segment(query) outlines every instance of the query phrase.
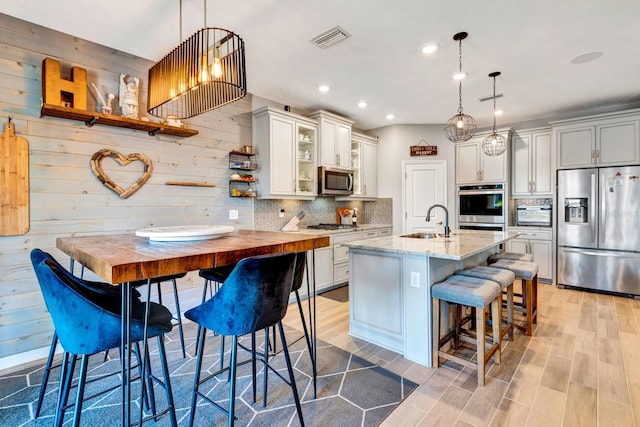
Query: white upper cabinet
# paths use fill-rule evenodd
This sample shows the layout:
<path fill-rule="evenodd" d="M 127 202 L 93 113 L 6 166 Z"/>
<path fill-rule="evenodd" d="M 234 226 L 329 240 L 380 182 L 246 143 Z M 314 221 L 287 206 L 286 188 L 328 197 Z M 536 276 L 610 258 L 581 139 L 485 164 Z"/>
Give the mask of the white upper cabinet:
<path fill-rule="evenodd" d="M 353 122 L 347 119 L 325 111 L 317 111 L 307 116 L 319 122 L 319 129 L 318 142 L 320 157 L 318 165 L 329 167 L 334 167 L 346 169 L 352 169 L 351 158 L 351 129 Z"/>
<path fill-rule="evenodd" d="M 512 195 L 517 196 L 540 195 L 553 195 L 553 161 L 550 129 L 540 129 L 527 131 L 518 131 L 513 135 L 511 152 L 512 156 Z"/>
<path fill-rule="evenodd" d="M 256 172 L 259 198 L 312 199 L 317 195 L 317 125 L 315 121 L 301 116 L 285 112 L 280 112 L 267 106 L 253 112 L 253 145 L 258 156 L 258 168 Z"/>
<path fill-rule="evenodd" d="M 557 146 L 557 169 L 580 167 L 609 166 L 640 163 L 640 113 L 637 109 L 621 113 L 586 117 L 578 120 L 570 120 L 552 123 Z"/>
<path fill-rule="evenodd" d="M 376 138 L 360 134 L 352 133 L 351 146 L 351 159 L 354 175 L 354 194 L 345 199 L 373 199 L 377 198 L 377 146 L 378 142 Z"/>
<path fill-rule="evenodd" d="M 489 156 L 484 153 L 482 149 L 482 142 L 491 133 L 485 133 L 474 136 L 470 141 L 462 143 L 456 143 L 456 184 L 465 184 L 503 182 L 508 180 L 508 159 L 509 149 L 499 156 Z M 509 147 L 511 136 L 511 129 L 498 130 L 498 133 L 506 138 L 507 142 L 507 147 Z"/>

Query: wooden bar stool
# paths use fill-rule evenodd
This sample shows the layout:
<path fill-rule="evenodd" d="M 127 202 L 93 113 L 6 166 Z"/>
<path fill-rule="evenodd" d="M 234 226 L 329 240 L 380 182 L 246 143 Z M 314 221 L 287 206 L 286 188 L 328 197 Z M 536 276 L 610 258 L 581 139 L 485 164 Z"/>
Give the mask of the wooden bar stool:
<path fill-rule="evenodd" d="M 537 298 L 538 264 L 531 262 L 508 259 L 500 259 L 489 266 L 509 270 L 515 274 L 515 278 L 521 280 L 523 289 L 522 302 L 523 307 L 526 317 L 526 324 L 524 327 L 514 323 L 514 326 L 525 332 L 526 335 L 531 336 L 533 332 L 533 324 L 537 324 Z"/>
<path fill-rule="evenodd" d="M 433 306 L 433 361 L 434 367 L 439 367 L 439 357 L 453 361 L 469 368 L 477 370 L 478 380 L 478 385 L 483 387 L 485 380 L 486 362 L 493 356 L 496 364 L 501 363 L 501 338 L 500 329 L 501 307 L 500 301 L 501 289 L 500 285 L 493 281 L 466 276 L 453 275 L 443 282 L 433 285 L 431 289 Z M 453 338 L 449 333 L 444 341 L 440 343 L 440 301 L 476 308 L 476 332 L 462 331 L 460 338 L 464 341 L 476 346 L 477 352 L 477 363 L 440 349 Z M 491 306 L 492 318 L 492 344 L 487 348 L 485 329 L 485 315 Z"/>
<path fill-rule="evenodd" d="M 510 341 L 513 341 L 513 313 L 514 309 L 513 292 L 513 286 L 515 279 L 515 275 L 512 271 L 493 267 L 483 266 L 476 266 L 468 269 L 456 271 L 455 274 L 490 280 L 498 283 L 501 287 L 503 293 L 506 293 L 507 299 L 506 307 L 507 313 L 507 319 L 504 327 L 502 327 L 502 321 L 500 332 L 502 338 L 508 334 Z"/>

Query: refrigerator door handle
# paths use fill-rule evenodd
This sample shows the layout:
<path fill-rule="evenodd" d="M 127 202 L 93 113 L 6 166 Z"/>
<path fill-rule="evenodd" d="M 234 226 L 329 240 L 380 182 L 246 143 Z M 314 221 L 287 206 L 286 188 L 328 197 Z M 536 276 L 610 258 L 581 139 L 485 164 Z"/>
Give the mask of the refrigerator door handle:
<path fill-rule="evenodd" d="M 606 236 L 605 230 L 606 212 L 606 199 L 605 180 L 606 178 L 604 172 L 600 177 L 600 209 L 601 207 L 599 230 L 599 244 L 604 244 Z"/>
<path fill-rule="evenodd" d="M 591 241 L 596 243 L 596 226 L 597 228 L 596 219 L 596 206 L 597 186 L 596 188 L 597 171 L 593 173 L 592 172 L 590 177 L 591 179 L 591 195 L 590 193 L 591 199 L 589 205 L 590 211 L 589 216 L 590 216 L 589 220 L 591 224 Z"/>
<path fill-rule="evenodd" d="M 598 256 L 602 257 L 602 256 L 618 258 L 622 258 L 635 259 L 640 257 L 640 253 L 619 252 L 603 251 L 591 251 L 582 249 L 578 249 L 562 248 L 563 253 L 574 253 L 594 256 Z"/>

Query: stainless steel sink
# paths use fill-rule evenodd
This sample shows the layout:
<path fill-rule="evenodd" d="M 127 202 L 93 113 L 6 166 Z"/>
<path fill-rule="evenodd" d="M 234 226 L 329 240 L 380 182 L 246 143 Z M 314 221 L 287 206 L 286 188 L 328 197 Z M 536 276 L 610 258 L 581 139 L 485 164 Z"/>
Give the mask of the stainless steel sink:
<path fill-rule="evenodd" d="M 417 232 L 419 233 L 413 233 L 404 235 L 400 235 L 400 237 L 407 238 L 424 239 L 445 238 L 444 234 L 434 233 L 423 233 Z"/>

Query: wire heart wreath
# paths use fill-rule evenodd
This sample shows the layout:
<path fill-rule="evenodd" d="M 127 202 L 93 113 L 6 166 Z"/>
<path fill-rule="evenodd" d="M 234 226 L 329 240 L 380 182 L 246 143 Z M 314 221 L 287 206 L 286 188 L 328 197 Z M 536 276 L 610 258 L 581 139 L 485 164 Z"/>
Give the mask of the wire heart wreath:
<path fill-rule="evenodd" d="M 153 169 L 151 160 L 143 154 L 139 153 L 130 154 L 125 157 L 120 153 L 116 151 L 108 149 L 102 149 L 95 153 L 91 159 L 91 167 L 94 174 L 102 183 L 105 186 L 119 195 L 122 199 L 126 199 L 142 187 L 147 182 L 151 175 Z M 134 161 L 141 161 L 144 165 L 144 170 L 142 175 L 129 188 L 125 190 L 114 182 L 111 179 L 102 169 L 101 162 L 105 157 L 110 157 L 117 161 L 121 166 L 125 166 Z"/>

